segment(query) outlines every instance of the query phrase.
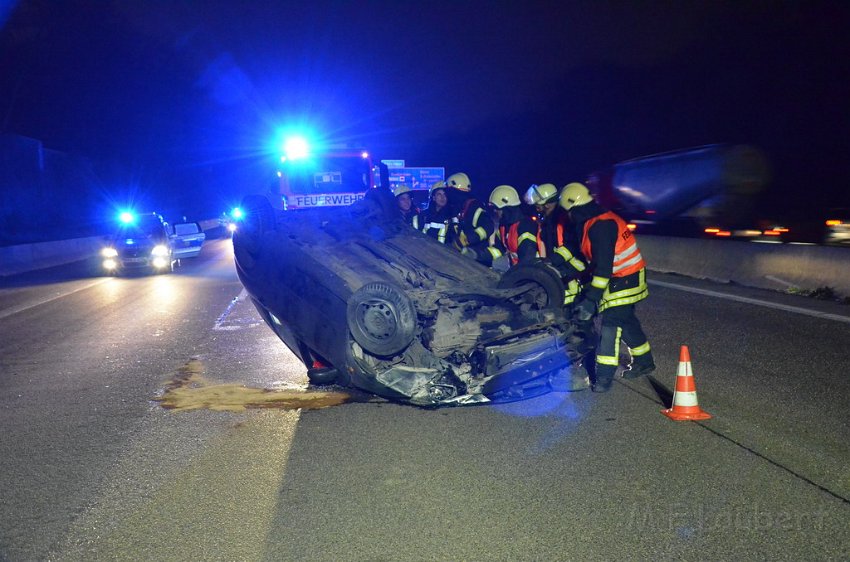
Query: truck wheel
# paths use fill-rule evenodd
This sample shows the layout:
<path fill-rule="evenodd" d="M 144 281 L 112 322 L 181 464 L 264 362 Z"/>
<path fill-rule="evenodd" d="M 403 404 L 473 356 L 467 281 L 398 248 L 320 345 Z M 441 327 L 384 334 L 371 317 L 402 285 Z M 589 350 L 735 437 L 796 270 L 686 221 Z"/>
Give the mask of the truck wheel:
<path fill-rule="evenodd" d="M 250 195 L 243 198 L 241 204 L 244 214 L 244 218 L 240 227 L 234 234 L 235 244 L 239 245 L 252 254 L 256 254 L 259 250 L 263 236 L 268 232 L 276 229 L 275 212 L 267 198 L 260 195 Z"/>
<path fill-rule="evenodd" d="M 391 356 L 405 349 L 413 340 L 416 328 L 416 315 L 415 308 L 410 298 L 399 289 L 389 284 L 381 282 L 373 282 L 365 285 L 352 294 L 348 301 L 347 310 L 347 324 L 354 340 L 367 352 L 380 356 Z"/>
<path fill-rule="evenodd" d="M 536 286 L 526 296 L 529 301 L 536 309 L 560 309 L 563 305 L 565 288 L 556 270 L 543 263 L 535 263 L 513 267 L 503 274 L 498 284 L 498 288 L 504 289 L 518 287 L 525 284 L 531 284 Z"/>

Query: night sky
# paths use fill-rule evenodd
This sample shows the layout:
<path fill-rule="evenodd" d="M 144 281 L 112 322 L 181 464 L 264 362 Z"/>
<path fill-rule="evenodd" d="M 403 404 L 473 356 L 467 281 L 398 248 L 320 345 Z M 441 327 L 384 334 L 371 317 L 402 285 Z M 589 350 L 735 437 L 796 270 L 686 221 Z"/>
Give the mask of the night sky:
<path fill-rule="evenodd" d="M 127 185 L 206 213 L 268 186 L 274 166 L 272 141 L 280 128 L 302 123 L 332 140 L 363 145 L 379 158 L 404 159 L 412 166 L 445 166 L 447 172 L 466 171 L 482 194 L 504 182 L 524 189 L 533 182 L 568 183 L 624 159 L 683 147 L 722 142 L 754 144 L 769 153 L 774 170 L 768 206 L 800 212 L 804 207 L 850 205 L 850 2 L 729 1 L 585 2 L 415 1 L 299 2 L 0 0 L 0 131 L 41 139 L 48 148 L 80 154 L 96 162 L 102 177 L 117 193 Z"/>

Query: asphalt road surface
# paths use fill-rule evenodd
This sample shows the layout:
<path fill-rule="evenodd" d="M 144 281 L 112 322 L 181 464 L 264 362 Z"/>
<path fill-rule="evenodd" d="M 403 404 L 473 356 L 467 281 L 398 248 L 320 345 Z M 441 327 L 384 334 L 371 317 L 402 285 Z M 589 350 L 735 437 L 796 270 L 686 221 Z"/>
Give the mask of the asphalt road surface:
<path fill-rule="evenodd" d="M 259 320 L 235 275 L 229 240 L 213 240 L 174 274 L 115 278 L 93 276 L 85 264 L 0 279 L 0 560 L 609 560 L 620 559 L 733 560 L 850 560 L 850 378 L 847 373 L 850 310 L 847 306 L 651 273 L 651 297 L 638 308 L 660 367 L 652 378 L 618 382 L 609 394 L 558 393 L 511 404 L 426 410 L 330 388 L 319 394 L 307 389 L 305 369 Z M 660 413 L 673 390 L 681 345 L 689 346 L 700 405 L 715 417 L 703 422 L 673 422 Z M 266 389 L 290 398 L 246 409 Z"/>

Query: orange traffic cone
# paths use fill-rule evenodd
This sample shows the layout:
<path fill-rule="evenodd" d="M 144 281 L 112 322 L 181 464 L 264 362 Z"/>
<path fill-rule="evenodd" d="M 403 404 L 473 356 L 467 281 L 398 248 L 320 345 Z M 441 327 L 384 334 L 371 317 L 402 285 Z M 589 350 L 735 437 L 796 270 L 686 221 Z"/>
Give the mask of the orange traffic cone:
<path fill-rule="evenodd" d="M 699 420 L 709 419 L 713 416 L 699 408 L 688 348 L 686 345 L 681 345 L 676 385 L 673 397 L 672 408 L 663 410 L 663 414 L 676 421 Z"/>

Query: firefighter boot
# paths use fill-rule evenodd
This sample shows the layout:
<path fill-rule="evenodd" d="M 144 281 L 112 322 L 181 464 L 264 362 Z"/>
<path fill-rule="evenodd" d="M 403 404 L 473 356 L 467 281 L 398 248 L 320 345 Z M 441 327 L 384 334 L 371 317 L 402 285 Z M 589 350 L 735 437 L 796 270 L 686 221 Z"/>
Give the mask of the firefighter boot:
<path fill-rule="evenodd" d="M 603 393 L 607 392 L 611 389 L 613 382 L 615 370 L 612 366 L 601 364 L 597 362 L 592 384 L 591 390 L 596 393 Z"/>
<path fill-rule="evenodd" d="M 652 373 L 656 368 L 651 351 L 648 351 L 641 355 L 636 355 L 629 369 L 623 373 L 623 378 L 628 379 L 636 379 Z"/>
<path fill-rule="evenodd" d="M 582 391 L 590 386 L 590 381 L 588 372 L 582 363 L 573 363 L 569 369 L 569 386 L 568 391 Z"/>

